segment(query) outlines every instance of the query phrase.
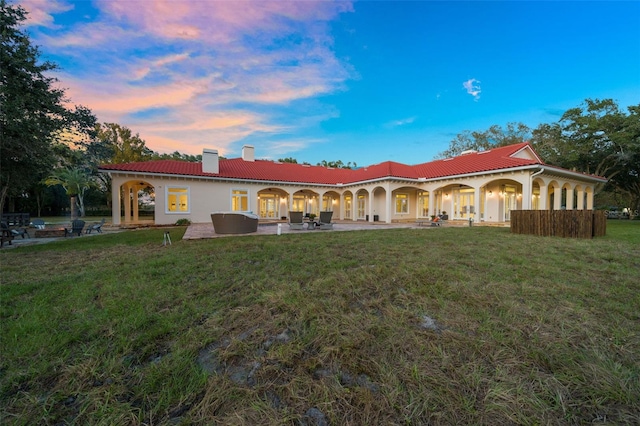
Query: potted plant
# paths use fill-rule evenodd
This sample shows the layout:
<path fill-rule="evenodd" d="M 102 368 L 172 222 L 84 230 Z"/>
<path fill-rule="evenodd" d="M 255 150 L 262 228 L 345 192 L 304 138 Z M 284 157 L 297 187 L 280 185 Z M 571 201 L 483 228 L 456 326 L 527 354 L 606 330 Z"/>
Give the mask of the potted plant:
<path fill-rule="evenodd" d="M 442 211 L 441 215 L 440 216 L 442 220 L 448 220 L 448 216 L 446 211 Z"/>

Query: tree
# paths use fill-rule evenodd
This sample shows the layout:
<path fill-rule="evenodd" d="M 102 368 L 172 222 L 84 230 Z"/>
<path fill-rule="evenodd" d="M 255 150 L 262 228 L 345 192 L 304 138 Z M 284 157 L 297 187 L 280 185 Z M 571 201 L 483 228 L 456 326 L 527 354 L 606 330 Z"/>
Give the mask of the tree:
<path fill-rule="evenodd" d="M 286 157 L 288 158 L 283 158 L 276 160 L 279 162 L 283 163 L 287 163 L 298 164 L 297 160 L 296 159 L 291 157 Z"/>
<path fill-rule="evenodd" d="M 3 211 L 7 197 L 21 195 L 42 179 L 42 171 L 51 169 L 56 161 L 51 148 L 52 142 L 67 130 L 72 130 L 82 133 L 95 124 L 95 118 L 88 109 L 78 106 L 71 108 L 65 107 L 69 102 L 63 90 L 53 87 L 59 81 L 44 74 L 57 70 L 57 66 L 53 62 L 39 60 L 40 54 L 38 48 L 32 45 L 27 34 L 18 27 L 26 18 L 26 12 L 21 7 L 7 4 L 6 0 L 0 0 L 0 126 L 2 130 L 0 165 L 0 211 Z"/>
<path fill-rule="evenodd" d="M 191 162 L 198 162 L 202 161 L 202 154 L 197 155 L 185 154 L 175 151 L 170 154 L 162 153 L 164 154 L 155 153 L 155 151 L 152 155 L 153 160 L 177 160 Z M 222 158 L 224 157 L 219 157 Z"/>
<path fill-rule="evenodd" d="M 604 190 L 623 195 L 625 206 L 640 209 L 640 184 L 638 175 L 640 166 L 640 105 L 628 107 L 629 114 L 624 114 L 613 99 L 586 99 L 580 106 L 567 110 L 556 125 L 545 127 L 535 132 L 534 145 L 547 162 L 562 167 L 586 173 L 607 177 L 609 181 Z"/>
<path fill-rule="evenodd" d="M 45 184 L 49 186 L 57 185 L 61 185 L 70 198 L 71 208 L 71 218 L 72 220 L 80 216 L 81 217 L 85 215 L 84 198 L 86 192 L 93 184 L 90 176 L 84 171 L 80 169 L 59 169 L 51 176 L 45 180 Z M 76 213 L 76 206 L 78 211 Z"/>
<path fill-rule="evenodd" d="M 500 125 L 494 125 L 484 131 L 472 131 L 466 130 L 459 134 L 451 141 L 448 149 L 438 154 L 436 158 L 448 158 L 459 155 L 464 151 L 469 150 L 474 150 L 478 151 L 487 150 L 496 147 L 505 146 L 526 141 L 531 137 L 531 131 L 529 127 L 522 123 L 507 123 L 505 130 Z"/>
<path fill-rule="evenodd" d="M 340 168 L 349 169 L 356 168 L 357 164 L 354 162 L 349 162 L 345 165 L 341 160 L 333 161 L 322 160 L 322 161 L 316 164 L 319 166 L 321 166 L 333 168 Z"/>
<path fill-rule="evenodd" d="M 97 140 L 104 145 L 105 148 L 111 150 L 112 155 L 108 163 L 113 164 L 147 161 L 152 159 L 154 155 L 153 151 L 146 147 L 145 141 L 138 136 L 137 132 L 134 136 L 132 131 L 128 128 L 115 123 L 106 123 L 97 126 Z"/>

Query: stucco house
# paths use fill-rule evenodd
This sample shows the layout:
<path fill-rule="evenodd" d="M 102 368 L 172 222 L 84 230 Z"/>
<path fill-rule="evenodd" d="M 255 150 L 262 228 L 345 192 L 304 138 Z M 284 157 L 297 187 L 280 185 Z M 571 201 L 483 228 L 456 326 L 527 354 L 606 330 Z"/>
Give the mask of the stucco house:
<path fill-rule="evenodd" d="M 592 209 L 595 186 L 607 182 L 604 178 L 546 165 L 527 142 L 483 151 L 467 151 L 456 157 L 409 165 L 389 161 L 356 169 L 340 169 L 255 159 L 254 146 L 243 146 L 241 158 L 220 159 L 216 150 L 204 149 L 202 162 L 167 160 L 104 165 L 98 169 L 112 177 L 113 225 L 138 223 L 138 200 L 144 189 L 155 196 L 154 224 L 173 224 L 184 217 L 194 223 L 210 222 L 210 213 L 217 211 L 252 211 L 265 221 L 286 218 L 290 210 L 317 214 L 321 211 L 333 211 L 333 218 L 339 220 L 396 222 L 423 219 L 446 212 L 450 220 L 473 220 L 477 222 L 508 222 L 512 210 Z"/>

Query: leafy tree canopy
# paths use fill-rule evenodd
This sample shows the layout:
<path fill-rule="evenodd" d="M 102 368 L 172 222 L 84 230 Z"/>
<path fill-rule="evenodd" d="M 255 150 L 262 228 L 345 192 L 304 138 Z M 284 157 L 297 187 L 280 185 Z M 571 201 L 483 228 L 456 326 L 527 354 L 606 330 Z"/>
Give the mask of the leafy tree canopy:
<path fill-rule="evenodd" d="M 278 162 L 285 163 L 289 163 L 298 164 L 298 162 L 295 158 L 289 157 L 285 158 L 282 158 L 277 160 Z"/>
<path fill-rule="evenodd" d="M 508 123 L 505 129 L 498 125 L 491 126 L 488 130 L 482 131 L 472 131 L 466 130 L 456 136 L 450 143 L 449 148 L 436 156 L 436 158 L 448 158 L 459 155 L 464 151 L 469 150 L 473 150 L 480 151 L 522 142 L 530 139 L 531 135 L 531 129 L 523 123 Z"/>
<path fill-rule="evenodd" d="M 340 168 L 349 169 L 356 168 L 357 164 L 354 162 L 343 163 L 341 160 L 333 161 L 329 161 L 323 160 L 316 165 L 321 166 L 333 168 Z"/>
<path fill-rule="evenodd" d="M 26 18 L 26 12 L 19 6 L 12 6 L 4 0 L 0 0 L 0 126 L 2 130 L 0 165 L 0 209 L 4 209 L 4 204 L 7 196 L 20 194 L 41 180 L 42 174 L 54 165 L 55 157 L 52 147 L 52 143 L 66 133 L 85 133 L 95 125 L 95 118 L 88 109 L 80 106 L 67 107 L 68 101 L 63 90 L 54 87 L 58 80 L 47 75 L 57 69 L 57 65 L 48 61 L 41 61 L 38 48 L 32 45 L 28 35 L 19 27 Z"/>
<path fill-rule="evenodd" d="M 439 154 L 440 158 L 455 156 L 466 150 L 483 150 L 525 141 L 529 141 L 546 163 L 575 171 L 607 177 L 610 181 L 604 189 L 619 195 L 620 203 L 640 211 L 640 104 L 628 108 L 628 114 L 621 110 L 613 99 L 586 99 L 580 106 L 567 110 L 557 123 L 543 123 L 533 130 L 521 123 L 509 123 L 505 130 L 496 124 L 485 131 L 465 131 L 455 137 L 447 150 Z"/>
<path fill-rule="evenodd" d="M 153 159 L 164 160 L 178 160 L 190 162 L 197 162 L 202 161 L 202 155 L 196 155 L 186 154 L 176 151 L 170 154 L 163 154 L 153 153 Z M 221 160 L 225 157 L 220 157 Z"/>

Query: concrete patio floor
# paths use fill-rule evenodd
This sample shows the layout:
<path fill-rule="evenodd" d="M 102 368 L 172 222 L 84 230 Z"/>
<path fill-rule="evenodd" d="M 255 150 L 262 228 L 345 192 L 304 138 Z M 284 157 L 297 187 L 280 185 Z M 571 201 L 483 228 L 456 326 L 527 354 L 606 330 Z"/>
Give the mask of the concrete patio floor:
<path fill-rule="evenodd" d="M 282 234 L 294 233 L 331 232 L 387 229 L 402 228 L 438 229 L 437 227 L 421 226 L 414 223 L 395 223 L 389 224 L 381 222 L 371 223 L 366 222 L 336 221 L 332 230 L 321 230 L 317 228 L 312 230 L 307 230 L 306 225 L 304 230 L 292 230 L 287 223 L 280 223 Z M 277 221 L 272 223 L 260 223 L 257 232 L 246 234 L 215 234 L 212 223 L 195 223 L 190 225 L 183 236 L 185 240 L 241 236 L 264 235 L 273 235 L 277 234 L 278 225 Z"/>

